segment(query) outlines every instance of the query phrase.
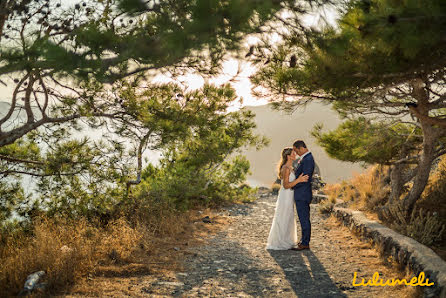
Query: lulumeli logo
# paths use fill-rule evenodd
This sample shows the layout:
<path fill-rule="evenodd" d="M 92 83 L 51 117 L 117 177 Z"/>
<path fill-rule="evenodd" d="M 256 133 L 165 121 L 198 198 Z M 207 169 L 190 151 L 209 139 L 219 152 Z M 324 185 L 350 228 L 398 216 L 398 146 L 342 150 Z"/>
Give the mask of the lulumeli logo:
<path fill-rule="evenodd" d="M 435 283 L 429 283 L 429 279 L 425 277 L 425 273 L 421 271 L 417 277 L 413 277 L 409 282 L 405 279 L 394 279 L 394 278 L 384 281 L 384 279 L 380 278 L 378 271 L 374 273 L 372 279 L 365 281 L 365 279 L 361 277 L 361 282 L 357 284 L 357 272 L 354 272 L 353 280 L 352 285 L 357 287 L 360 286 L 392 286 L 399 285 L 403 284 L 407 286 L 431 286 Z"/>

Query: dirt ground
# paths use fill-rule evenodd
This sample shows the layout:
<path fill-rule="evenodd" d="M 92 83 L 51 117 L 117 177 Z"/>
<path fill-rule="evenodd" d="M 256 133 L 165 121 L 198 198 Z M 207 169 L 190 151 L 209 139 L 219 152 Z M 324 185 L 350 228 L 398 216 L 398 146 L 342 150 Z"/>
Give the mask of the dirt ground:
<path fill-rule="evenodd" d="M 322 297 L 416 297 L 420 296 L 419 288 L 407 286 L 383 287 L 353 287 L 352 282 L 355 271 L 359 281 L 371 279 L 376 271 L 385 280 L 392 278 L 411 278 L 387 261 L 382 259 L 374 248 L 369 244 L 361 241 L 332 217 L 323 217 L 317 210 L 317 205 L 312 205 L 311 212 L 312 231 L 311 250 L 303 251 L 266 251 L 265 246 L 275 208 L 276 196 L 267 195 L 250 204 L 237 204 L 218 211 L 205 210 L 196 214 L 189 224 L 188 232 L 175 238 L 155 240 L 154 246 L 159 249 L 148 252 L 141 248 L 140 254 L 131 262 L 117 260 L 113 263 L 100 265 L 95 271 L 62 295 L 66 297 L 85 296 L 118 297 L 126 296 L 139 297 L 147 296 L 154 297 Z M 210 216 L 211 224 L 201 221 L 204 216 Z"/>

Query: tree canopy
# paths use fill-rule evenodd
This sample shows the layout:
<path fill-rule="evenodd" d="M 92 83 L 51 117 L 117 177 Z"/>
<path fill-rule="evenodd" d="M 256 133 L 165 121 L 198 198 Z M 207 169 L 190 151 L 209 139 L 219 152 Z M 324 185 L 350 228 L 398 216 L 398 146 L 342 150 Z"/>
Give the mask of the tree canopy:
<path fill-rule="evenodd" d="M 350 1 L 341 9 L 337 28 L 325 27 L 322 31 L 308 31 L 304 38 L 296 39 L 296 29 L 290 28 L 282 43 L 272 46 L 269 62 L 252 78 L 257 85 L 265 88 L 275 96 L 274 101 L 279 107 L 291 109 L 297 105 L 316 99 L 334 102 L 334 106 L 343 116 L 355 118 L 360 115 L 373 119 L 385 120 L 387 126 L 402 124 L 411 126 L 411 134 L 401 134 L 409 144 L 415 135 L 421 135 L 422 139 L 417 151 L 408 150 L 406 145 L 402 144 L 395 156 L 402 156 L 398 166 L 393 167 L 396 194 L 394 198 L 398 199 L 403 185 L 412 180 L 413 186 L 403 201 L 405 210 L 411 210 L 423 191 L 428 179 L 432 162 L 445 153 L 446 120 L 445 65 L 444 57 L 446 53 L 445 41 L 446 25 L 442 16 L 446 13 L 446 4 L 441 0 L 423 1 L 406 1 L 373 0 L 369 1 Z M 339 128 L 337 138 L 344 145 L 341 131 L 345 132 L 346 126 L 359 122 L 352 121 Z M 349 130 L 349 138 L 356 138 L 359 132 L 355 126 L 355 131 Z M 352 151 L 351 159 L 359 158 Z M 289 97 L 294 97 L 296 101 L 288 101 Z M 349 150 L 348 146 L 336 150 Z M 367 122 L 363 122 L 361 126 L 368 126 Z M 363 150 L 373 150 L 364 146 Z M 417 161 L 415 165 L 411 164 L 413 160 Z"/>
<path fill-rule="evenodd" d="M 229 164 L 227 157 L 243 145 L 261 144 L 265 141 L 252 133 L 252 116 L 241 113 L 227 113 L 228 104 L 236 99 L 234 91 L 228 86 L 217 87 L 206 85 L 200 90 L 190 92 L 175 84 L 152 84 L 151 79 L 156 72 L 169 71 L 175 75 L 193 70 L 206 75 L 216 74 L 227 53 L 238 53 L 247 34 L 257 32 L 281 9 L 293 1 L 212 1 L 206 0 L 186 1 L 103 0 L 97 1 L 80 1 L 69 5 L 50 0 L 6 1 L 0 2 L 0 83 L 12 91 L 3 95 L 0 114 L 0 174 L 3 178 L 0 187 L 5 193 L 1 203 L 2 219 L 8 218 L 12 210 L 24 215 L 33 204 L 46 204 L 46 209 L 69 214 L 82 214 L 89 210 L 105 210 L 127 196 L 131 186 L 140 183 L 143 169 L 143 152 L 148 149 L 161 150 L 178 150 L 192 140 L 199 143 L 212 135 L 212 139 L 221 139 L 223 152 L 207 152 L 204 147 L 197 147 L 198 152 L 214 158 L 213 162 L 203 162 L 217 168 Z M 28 197 L 18 182 L 25 175 L 36 181 L 39 199 Z M 81 135 L 86 128 L 95 129 L 104 134 L 100 141 L 86 137 L 74 138 L 73 134 Z M 246 173 L 246 162 L 239 159 L 242 171 L 240 178 Z M 231 183 L 240 182 L 238 176 L 229 175 Z"/>

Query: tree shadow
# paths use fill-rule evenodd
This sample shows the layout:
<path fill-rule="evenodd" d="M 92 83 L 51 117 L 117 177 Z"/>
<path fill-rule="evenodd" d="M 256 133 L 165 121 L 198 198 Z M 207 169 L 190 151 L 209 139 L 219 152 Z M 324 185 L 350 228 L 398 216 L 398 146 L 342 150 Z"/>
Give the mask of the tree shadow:
<path fill-rule="evenodd" d="M 177 279 L 181 284 L 170 288 L 169 295 L 176 297 L 184 297 L 195 292 L 194 288 L 204 288 L 205 292 L 198 292 L 198 296 L 236 296 L 238 292 L 257 297 L 290 295 L 293 291 L 297 297 L 347 297 L 334 283 L 325 269 L 316 256 L 310 251 L 275 251 L 271 250 L 265 251 L 264 248 L 248 249 L 241 244 L 244 240 L 232 240 L 227 231 L 221 231 L 216 235 L 205 245 L 197 249 L 198 255 L 188 260 L 186 266 L 187 275 L 177 275 Z M 230 207 L 226 209 L 231 216 L 239 217 L 250 215 L 255 211 L 255 205 L 245 204 Z M 284 278 L 279 268 L 269 266 L 275 262 L 283 271 L 286 279 L 291 287 L 286 286 L 279 280 Z M 266 258 L 269 252 L 274 261 L 268 265 L 262 263 L 262 256 Z M 241 237 L 259 237 L 259 235 L 248 234 Z M 217 289 L 221 286 L 227 289 L 223 293 Z"/>
<path fill-rule="evenodd" d="M 310 250 L 299 251 L 283 250 L 268 250 L 269 253 L 283 270 L 285 275 L 297 297 L 348 297 L 333 282 L 324 267 L 313 252 Z"/>
<path fill-rule="evenodd" d="M 220 242 L 222 248 L 219 257 L 217 258 L 203 254 L 200 258 L 189 263 L 188 276 L 177 276 L 178 280 L 185 284 L 179 287 L 176 287 L 173 296 L 182 296 L 187 295 L 189 290 L 196 287 L 201 287 L 209 283 L 210 280 L 218 280 L 219 285 L 229 289 L 235 293 L 240 292 L 257 297 L 262 295 L 262 290 L 266 289 L 270 289 L 270 278 L 277 274 L 273 269 L 265 267 L 249 250 L 242 246 L 237 242 L 229 240 L 226 233 L 222 233 L 219 237 L 224 238 Z M 209 293 L 201 294 L 205 296 L 218 296 L 222 295 L 217 291 Z"/>

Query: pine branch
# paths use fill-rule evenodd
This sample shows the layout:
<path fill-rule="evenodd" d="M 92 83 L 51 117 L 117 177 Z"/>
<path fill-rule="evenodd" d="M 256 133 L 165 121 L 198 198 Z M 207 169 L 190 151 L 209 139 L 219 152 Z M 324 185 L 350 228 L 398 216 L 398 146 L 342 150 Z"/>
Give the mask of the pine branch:
<path fill-rule="evenodd" d="M 5 160 L 10 162 L 19 163 L 23 163 L 39 165 L 43 165 L 46 163 L 39 161 L 31 160 L 18 158 L 9 156 L 1 155 L 0 156 L 0 160 Z"/>

